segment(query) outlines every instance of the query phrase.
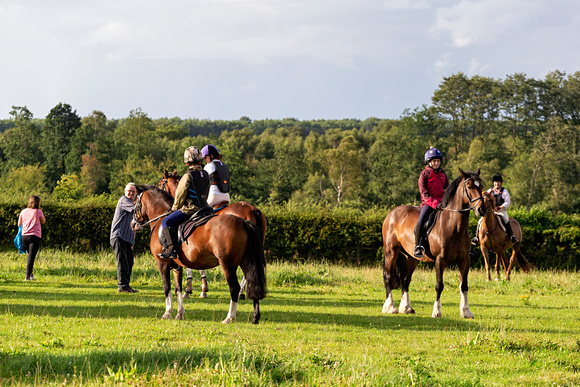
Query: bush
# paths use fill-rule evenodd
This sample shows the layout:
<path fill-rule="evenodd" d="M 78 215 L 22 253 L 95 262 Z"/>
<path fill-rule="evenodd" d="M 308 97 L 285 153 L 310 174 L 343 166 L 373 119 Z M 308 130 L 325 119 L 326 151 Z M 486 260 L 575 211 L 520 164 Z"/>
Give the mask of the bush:
<path fill-rule="evenodd" d="M 304 208 L 296 206 L 272 207 L 263 210 L 268 220 L 268 226 L 265 247 L 269 259 L 284 261 L 324 260 L 330 262 L 351 262 L 373 264 L 382 262 L 382 225 L 388 209 L 375 209 L 369 211 L 315 208 Z M 580 215 L 553 215 L 546 211 L 536 209 L 529 211 L 520 209 L 509 212 L 521 224 L 523 231 L 522 252 L 536 268 L 576 270 L 580 267 Z M 50 247 L 77 249 L 87 251 L 109 247 L 109 234 L 116 203 L 109 197 L 99 201 L 88 201 L 74 204 L 48 203 L 41 205 L 48 221 L 43 230 L 44 245 Z M 5 203 L 0 205 L 0 240 L 4 243 L 11 243 L 16 232 L 18 215 L 23 208 L 22 204 Z M 136 251 L 148 250 L 150 231 L 137 232 Z M 483 260 L 479 248 L 473 248 L 472 267 L 483 267 Z M 474 236 L 477 219 L 471 213 L 470 232 Z"/>

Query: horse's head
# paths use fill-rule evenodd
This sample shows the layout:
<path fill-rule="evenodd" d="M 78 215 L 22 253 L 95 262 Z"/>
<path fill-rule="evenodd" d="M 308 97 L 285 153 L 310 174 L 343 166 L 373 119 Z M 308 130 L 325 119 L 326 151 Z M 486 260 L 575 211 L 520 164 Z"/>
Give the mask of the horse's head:
<path fill-rule="evenodd" d="M 176 170 L 172 173 L 170 173 L 166 170 L 165 170 L 162 178 L 159 182 L 159 188 L 170 193 L 171 195 L 175 195 L 178 184 L 181 177 Z"/>
<path fill-rule="evenodd" d="M 142 199 L 143 195 L 146 190 L 143 186 L 137 186 L 137 199 L 134 205 L 133 218 L 131 224 L 132 229 L 135 231 L 141 230 L 148 219 L 146 212 L 143 211 L 143 204 Z"/>
<path fill-rule="evenodd" d="M 483 192 L 482 194 L 483 183 L 480 177 L 480 169 L 475 172 L 465 172 L 459 169 L 463 182 L 463 203 L 469 206 L 469 208 L 475 211 L 476 215 L 480 216 L 484 216 L 486 212 L 486 208 L 483 202 Z"/>
<path fill-rule="evenodd" d="M 494 211 L 495 207 L 495 201 L 494 196 L 486 191 L 484 191 L 482 195 L 483 195 L 483 199 L 485 208 L 486 208 L 486 212 L 491 213 Z"/>

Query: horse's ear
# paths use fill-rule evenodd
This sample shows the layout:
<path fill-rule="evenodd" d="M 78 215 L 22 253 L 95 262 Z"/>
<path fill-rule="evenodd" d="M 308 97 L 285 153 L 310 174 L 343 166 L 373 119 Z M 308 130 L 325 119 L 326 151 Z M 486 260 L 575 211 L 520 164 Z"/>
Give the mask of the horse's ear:
<path fill-rule="evenodd" d="M 163 178 L 167 179 L 168 177 L 168 170 L 165 169 L 164 171 Z"/>
<path fill-rule="evenodd" d="M 465 179 L 469 177 L 467 175 L 464 171 L 463 172 L 461 168 L 458 168 L 462 177 Z"/>
<path fill-rule="evenodd" d="M 480 169 L 479 167 L 476 173 L 479 177 L 480 175 Z"/>
<path fill-rule="evenodd" d="M 177 175 L 177 170 L 174 170 L 173 175 Z"/>

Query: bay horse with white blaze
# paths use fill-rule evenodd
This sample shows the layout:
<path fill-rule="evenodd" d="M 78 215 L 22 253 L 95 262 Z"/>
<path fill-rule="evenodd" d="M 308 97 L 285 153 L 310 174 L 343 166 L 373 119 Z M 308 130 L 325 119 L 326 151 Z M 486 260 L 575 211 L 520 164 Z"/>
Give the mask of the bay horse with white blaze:
<path fill-rule="evenodd" d="M 250 222 L 257 226 L 258 230 L 262 233 L 262 242 L 265 243 L 266 232 L 267 228 L 267 220 L 264 214 L 255 206 L 245 201 L 241 201 L 222 208 L 219 203 L 214 207 L 216 215 L 227 214 L 237 216 Z M 162 178 L 159 182 L 159 188 L 168 192 L 174 197 L 181 176 L 175 171 L 171 173 L 165 170 Z M 200 298 L 206 298 L 208 289 L 209 290 L 204 270 L 200 271 L 202 281 Z M 245 299 L 244 291 L 246 282 L 245 277 L 242 280 L 239 298 Z M 188 281 L 188 287 L 191 286 L 189 279 Z"/>
<path fill-rule="evenodd" d="M 137 186 L 138 198 L 135 204 L 133 222 L 134 230 L 149 224 L 151 229 L 150 250 L 156 260 L 163 282 L 166 301 L 166 311 L 162 318 L 171 318 L 173 311 L 170 278 L 170 271 L 174 269 L 174 275 L 178 305 L 177 319 L 183 319 L 184 314 L 182 284 L 183 267 L 199 270 L 212 268 L 219 265 L 222 269 L 229 287 L 231 300 L 229 312 L 223 323 L 230 323 L 235 320 L 240 289 L 240 285 L 237 278 L 237 267 L 241 268 L 247 280 L 247 297 L 253 300 L 254 313 L 252 323 L 257 324 L 260 318 L 259 301 L 265 297 L 266 289 L 265 263 L 261 234 L 253 224 L 233 215 L 214 216 L 205 224 L 196 228 L 183 244 L 177 248 L 178 258 L 166 260 L 157 256 L 163 250 L 158 238 L 158 229 L 161 223 L 160 219 L 166 216 L 173 203 L 173 197 L 167 192 L 153 186 Z"/>
<path fill-rule="evenodd" d="M 474 209 L 478 215 L 483 216 L 486 210 L 482 202 L 482 182 L 478 172 L 465 172 L 460 169 L 460 176 L 451 183 L 445 191 L 441 204 L 442 208 L 435 213 L 436 221 L 428 236 L 428 242 L 425 247 L 425 257 L 416 259 L 412 254 L 415 246 L 414 230 L 421 210 L 417 207 L 408 205 L 399 206 L 390 211 L 383 224 L 382 231 L 384 254 L 384 265 L 383 276 L 386 293 L 386 299 L 382 308 L 382 313 L 415 313 L 409 299 L 409 285 L 414 271 L 419 261 L 435 263 L 436 283 L 436 299 L 431 317 L 441 317 L 441 303 L 440 298 L 444 287 L 443 280 L 444 269 L 455 262 L 459 267 L 461 296 L 460 303 L 460 315 L 465 318 L 474 318 L 468 304 L 468 274 L 470 266 L 470 238 L 468 232 L 469 212 Z M 401 302 L 398 309 L 394 306 L 392 289 L 402 288 Z"/>
<path fill-rule="evenodd" d="M 496 280 L 499 280 L 500 259 L 504 267 L 506 280 L 510 280 L 510 273 L 516 261 L 525 273 L 529 272 L 533 267 L 523 254 L 520 249 L 522 238 L 522 229 L 519 223 L 515 219 L 509 218 L 514 235 L 518 238 L 518 242 L 514 243 L 508 238 L 504 229 L 500 226 L 500 222 L 497 216 L 494 212 L 495 204 L 495 198 L 491 193 L 483 192 L 484 204 L 486 207 L 486 213 L 480 224 L 478 237 L 482 254 L 483 255 L 486 269 L 487 280 L 491 282 L 490 267 L 490 251 L 495 252 L 496 256 L 495 268 L 496 276 Z M 512 252 L 508 266 L 505 250 L 512 247 Z"/>

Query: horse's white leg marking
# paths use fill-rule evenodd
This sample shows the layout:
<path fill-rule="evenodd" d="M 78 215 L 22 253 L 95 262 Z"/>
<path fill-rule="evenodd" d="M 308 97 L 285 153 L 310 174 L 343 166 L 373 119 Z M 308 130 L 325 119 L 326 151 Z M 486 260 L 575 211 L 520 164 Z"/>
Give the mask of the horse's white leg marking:
<path fill-rule="evenodd" d="M 441 317 L 442 317 L 441 310 L 441 302 L 440 300 L 436 300 L 433 307 L 432 317 L 436 318 Z"/>
<path fill-rule="evenodd" d="M 207 298 L 207 292 L 209 289 L 207 283 L 206 274 L 206 270 L 199 270 L 199 272 L 202 278 L 201 292 L 199 298 Z M 205 283 L 204 281 L 205 278 Z"/>
<path fill-rule="evenodd" d="M 408 292 L 403 292 L 399 308 L 399 312 L 405 314 L 414 314 L 415 310 L 411 307 L 411 305 Z"/>
<path fill-rule="evenodd" d="M 236 314 L 238 303 L 231 300 L 230 303 L 230 308 L 227 316 L 225 320 L 222 321 L 223 324 L 228 324 L 234 321 L 236 317 Z"/>
<path fill-rule="evenodd" d="M 470 310 L 468 303 L 468 296 L 467 292 L 461 292 L 460 307 L 460 313 L 461 317 L 473 319 L 474 317 L 473 313 Z M 460 283 L 460 287 L 461 289 L 461 285 Z"/>
<path fill-rule="evenodd" d="M 392 296 L 392 291 L 391 291 L 388 296 L 384 303 L 382 311 L 382 313 L 396 314 L 398 311 L 394 304 Z"/>
<path fill-rule="evenodd" d="M 243 276 L 240 286 L 240 292 L 243 292 L 247 284 L 247 282 L 245 276 Z"/>
<path fill-rule="evenodd" d="M 161 317 L 164 319 L 168 319 L 172 318 L 173 307 L 172 304 L 172 295 L 170 291 L 168 295 L 166 298 L 166 310 L 163 316 Z"/>
<path fill-rule="evenodd" d="M 177 292 L 178 308 L 178 312 L 176 316 L 176 319 L 181 320 L 183 320 L 184 316 L 184 312 L 183 293 L 180 291 Z"/>

